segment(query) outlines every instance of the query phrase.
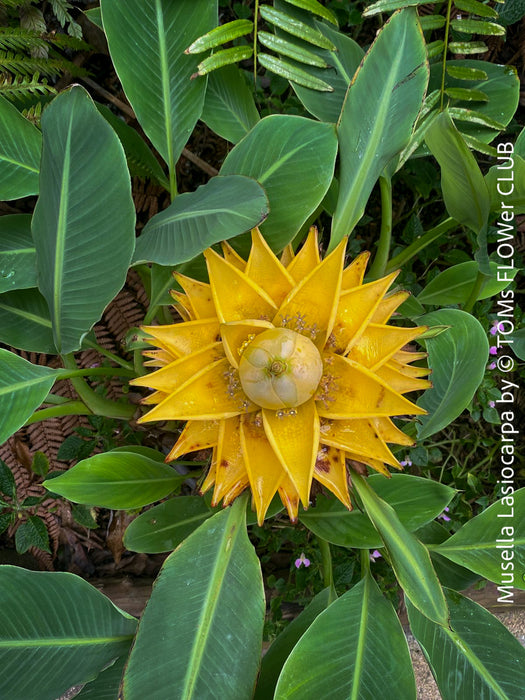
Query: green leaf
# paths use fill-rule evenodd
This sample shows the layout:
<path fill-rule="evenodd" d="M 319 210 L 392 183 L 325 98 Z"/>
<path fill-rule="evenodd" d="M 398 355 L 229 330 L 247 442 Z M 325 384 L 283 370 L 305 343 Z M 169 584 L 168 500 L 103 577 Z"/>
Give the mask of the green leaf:
<path fill-rule="evenodd" d="M 268 203 L 264 190 L 254 179 L 237 175 L 224 177 L 215 177 L 194 192 L 179 195 L 168 208 L 153 217 L 146 225 L 136 244 L 134 263 L 146 262 L 155 262 L 165 266 L 187 262 L 215 243 L 240 234 L 258 225 L 268 214 Z"/>
<path fill-rule="evenodd" d="M 262 579 L 259 562 L 246 534 L 245 517 L 246 502 L 243 497 L 209 519 L 182 543 L 164 563 L 140 622 L 136 640 L 125 672 L 122 692 L 126 700 L 142 700 L 150 695 L 153 687 L 158 698 L 249 698 L 252 694 L 259 663 L 265 605 Z"/>
<path fill-rule="evenodd" d="M 38 129 L 29 121 L 5 98 L 0 95 L 0 200 L 12 200 L 38 193 L 38 177 L 42 142 L 42 138 Z"/>
<path fill-rule="evenodd" d="M 478 276 L 479 267 L 475 260 L 455 265 L 443 271 L 430 281 L 417 298 L 421 303 L 443 306 L 449 304 L 464 304 L 468 299 Z M 477 300 L 489 298 L 497 294 L 508 286 L 512 277 L 513 280 L 519 270 L 511 270 L 507 281 L 498 281 L 498 264 L 490 261 L 491 276 L 484 285 L 477 296 Z"/>
<path fill-rule="evenodd" d="M 12 499 L 16 499 L 16 484 L 11 470 L 8 466 L 4 461 L 0 459 L 0 492 L 6 496 Z"/>
<path fill-rule="evenodd" d="M 463 54 L 468 55 L 485 53 L 488 49 L 487 45 L 482 41 L 456 41 L 448 43 L 448 48 L 452 53 L 457 54 Z"/>
<path fill-rule="evenodd" d="M 445 110 L 434 121 L 426 133 L 425 139 L 428 146 L 441 167 L 441 182 L 445 205 L 450 216 L 479 234 L 486 229 L 490 207 L 487 187 L 476 161 Z"/>
<path fill-rule="evenodd" d="M 326 37 L 318 30 L 288 14 L 267 5 L 262 5 L 259 9 L 261 16 L 265 21 L 294 36 L 308 43 L 318 47 L 334 51 L 335 47 L 330 40 Z"/>
<path fill-rule="evenodd" d="M 100 7 L 95 7 L 84 11 L 84 15 L 94 24 L 98 27 L 103 30 L 102 16 Z"/>
<path fill-rule="evenodd" d="M 462 101 L 472 102 L 473 101 L 483 102 L 487 102 L 489 98 L 483 91 L 469 88 L 458 88 L 446 88 L 445 93 L 448 97 Z"/>
<path fill-rule="evenodd" d="M 40 195 L 34 212 L 32 228 L 36 248 L 39 287 L 49 306 L 56 348 L 60 354 L 78 350 L 84 337 L 99 319 L 104 309 L 124 284 L 135 241 L 135 215 L 128 172 L 122 147 L 115 133 L 97 110 L 92 100 L 82 87 L 74 86 L 54 99 L 42 115 L 43 142 Z"/>
<path fill-rule="evenodd" d="M 252 46 L 246 45 L 241 45 L 217 51 L 210 56 L 200 62 L 197 67 L 197 72 L 191 76 L 193 79 L 199 76 L 204 76 L 213 71 L 228 65 L 234 64 L 251 58 L 253 51 Z"/>
<path fill-rule="evenodd" d="M 407 530 L 412 531 L 431 521 L 441 513 L 454 496 L 454 490 L 437 482 L 405 474 L 393 474 L 390 479 L 378 474 L 373 474 L 367 480 L 377 495 L 394 509 L 400 521 Z M 356 508 L 350 512 L 337 500 L 318 495 L 316 506 L 300 513 L 300 521 L 317 535 L 336 545 L 352 548 L 365 548 L 372 549 L 381 547 L 383 543 L 380 536 L 367 515 Z"/>
<path fill-rule="evenodd" d="M 380 0 L 372 4 L 365 9 L 363 13 L 363 17 L 369 17 L 379 13 L 402 9 L 408 7 L 412 7 L 421 5 L 421 0 L 410 0 L 403 2 L 400 0 Z M 431 0 L 430 4 L 439 2 L 439 0 Z"/>
<path fill-rule="evenodd" d="M 315 22 L 315 26 L 333 43 L 337 50 L 336 52 L 313 48 L 312 51 L 330 66 L 328 69 L 308 68 L 309 75 L 325 80 L 332 86 L 333 92 L 326 94 L 292 83 L 292 87 L 307 110 L 319 120 L 327 122 L 337 122 L 340 116 L 347 89 L 364 55 L 363 49 L 351 38 L 320 22 Z"/>
<path fill-rule="evenodd" d="M 18 289 L 36 287 L 36 253 L 31 234 L 31 216 L 27 214 L 15 214 L 0 216 L 0 293 Z"/>
<path fill-rule="evenodd" d="M 212 49 L 252 32 L 253 28 L 253 21 L 244 19 L 237 19 L 216 27 L 194 41 L 185 51 L 186 54 L 199 53 Z"/>
<path fill-rule="evenodd" d="M 462 19 L 452 19 L 450 24 L 452 29 L 460 33 L 475 34 L 494 36 L 503 36 L 506 32 L 504 27 L 497 23 L 472 19 L 460 18 Z"/>
<path fill-rule="evenodd" d="M 502 494 L 498 500 L 480 514 L 465 524 L 451 537 L 433 549 L 434 551 L 496 583 L 509 585 L 515 588 L 525 590 L 525 580 L 522 574 L 525 570 L 525 533 L 520 528 L 525 518 L 525 487 L 514 492 L 512 486 L 502 486 Z M 509 431 L 514 427 L 509 423 L 502 422 L 506 437 L 513 437 Z M 507 449 L 514 449 L 514 445 L 506 441 Z M 514 459 L 506 451 L 506 461 Z"/>
<path fill-rule="evenodd" d="M 0 676 L 0 696 L 14 700 L 35 697 L 35 679 L 38 679 L 38 700 L 54 700 L 74 685 L 89 681 L 116 658 L 126 654 L 132 640 L 136 625 L 134 619 L 114 606 L 101 592 L 74 574 L 27 571 L 16 566 L 0 566 L 0 662 L 2 669 Z M 22 673 L 20 669 L 31 669 L 31 673 Z"/>
<path fill-rule="evenodd" d="M 186 477 L 178 474 L 171 467 L 133 452 L 109 452 L 96 455 L 81 461 L 58 477 L 44 481 L 43 485 L 51 491 L 77 503 L 81 503 L 113 509 L 132 509 L 142 507 L 169 495 Z"/>
<path fill-rule="evenodd" d="M 326 193 L 332 180 L 337 150 L 337 141 L 333 125 L 319 123 L 299 116 L 283 115 L 272 115 L 261 120 L 229 153 L 221 169 L 221 175 L 239 174 L 254 178 L 264 187 L 270 206 L 270 214 L 260 229 L 274 251 L 282 250 L 295 236 L 309 216 L 314 212 Z M 246 253 L 249 249 L 249 238 L 245 236 L 242 241 Z"/>
<path fill-rule="evenodd" d="M 525 328 L 520 328 L 508 337 L 513 340 L 512 348 L 515 355 L 520 359 L 525 361 Z"/>
<path fill-rule="evenodd" d="M 198 58 L 183 53 L 190 43 L 217 25 L 217 0 L 154 0 L 147 2 L 140 0 L 101 0 L 103 21 L 112 60 L 124 90 L 144 131 L 169 167 L 172 195 L 176 193 L 175 176 L 175 165 L 201 113 L 206 85 L 206 80 L 189 80 L 197 69 Z"/>
<path fill-rule="evenodd" d="M 316 15 L 330 22 L 336 26 L 338 26 L 337 16 L 316 0 L 284 0 L 288 3 L 305 11 Z"/>
<path fill-rule="evenodd" d="M 203 522 L 213 515 L 213 512 L 208 506 L 203 498 L 199 496 L 184 496 L 171 499 L 152 508 L 143 513 L 133 520 L 126 530 L 123 540 L 126 549 L 137 552 L 157 553 L 172 551 Z"/>
<path fill-rule="evenodd" d="M 330 92 L 334 89 L 328 83 L 316 77 L 311 76 L 309 72 L 295 64 L 280 58 L 264 53 L 258 53 L 258 60 L 261 65 L 268 70 L 294 83 L 307 87 L 307 88 L 323 92 Z"/>
<path fill-rule="evenodd" d="M 273 642 L 263 657 L 253 700 L 266 700 L 274 697 L 275 688 L 283 665 L 299 640 L 315 620 L 337 597 L 334 590 L 330 588 L 326 588 L 317 594 L 301 613 L 295 618 L 290 623 Z"/>
<path fill-rule="evenodd" d="M 428 411 L 428 415 L 418 417 L 418 439 L 424 439 L 444 428 L 457 418 L 468 405 L 484 376 L 488 357 L 489 345 L 485 331 L 477 319 L 462 310 L 448 309 L 430 313 L 418 319 L 418 323 L 431 326 L 436 325 L 449 325 L 450 329 L 434 338 L 424 341 L 429 354 L 428 363 L 432 370 L 432 378 L 433 388 L 426 391 L 416 403 Z"/>
<path fill-rule="evenodd" d="M 424 38 L 415 12 L 410 9 L 396 13 L 383 27 L 365 56 L 348 89 L 338 125 L 338 135 L 340 146 L 340 181 L 339 198 L 333 221 L 330 248 L 334 247 L 343 237 L 351 232 L 361 217 L 372 189 L 386 165 L 405 147 L 410 138 L 415 120 L 422 105 L 428 81 L 429 70 L 426 58 Z M 366 124 L 366 128 L 356 128 L 356 124 Z"/>
<path fill-rule="evenodd" d="M 4 349 L 0 349 L 0 400 L 2 407 L 0 414 L 0 444 L 4 442 L 9 436 L 18 430 L 41 404 L 49 392 L 55 380 L 59 377 L 61 370 L 55 370 L 42 366 L 37 366 L 14 354 Z"/>
<path fill-rule="evenodd" d="M 52 354 L 56 353 L 51 322 L 47 302 L 37 289 L 22 289 L 0 295 L 0 341 L 11 347 L 33 352 Z"/>
<path fill-rule="evenodd" d="M 216 134 L 233 143 L 238 143 L 260 119 L 251 91 L 244 78 L 244 74 L 235 66 L 227 66 L 210 74 L 201 118 Z"/>
<path fill-rule="evenodd" d="M 436 679 L 443 700 L 471 700 L 475 698 L 488 698 L 496 700 L 521 700 L 525 684 L 525 650 L 501 622 L 478 604 L 454 591 L 445 590 L 449 608 L 451 629 L 437 626 L 421 614 L 407 601 L 407 607 L 411 629 L 418 642 L 422 647 Z"/>
<path fill-rule="evenodd" d="M 525 159 L 517 154 L 513 155 L 512 170 L 503 170 L 501 166 L 505 163 L 499 160 L 499 165 L 492 166 L 485 177 L 485 181 L 490 194 L 490 202 L 491 210 L 495 212 L 500 212 L 506 209 L 508 213 L 504 216 L 510 216 L 509 211 L 514 215 L 525 213 Z M 514 225 L 513 221 L 505 221 L 501 220 L 499 227 L 506 227 L 510 226 L 511 230 Z M 506 231 L 507 236 L 510 232 Z"/>
<path fill-rule="evenodd" d="M 74 696 L 77 700 L 116 700 L 119 695 L 120 684 L 127 659 L 126 656 L 121 656 L 110 666 L 99 673 L 94 680 L 86 684 L 80 692 Z"/>
<path fill-rule="evenodd" d="M 484 80 L 488 79 L 488 74 L 484 70 L 458 65 L 449 65 L 447 62 L 446 70 L 447 74 L 452 77 L 461 80 Z"/>
<path fill-rule="evenodd" d="M 493 8 L 477 0 L 458 0 L 454 4 L 457 9 L 473 14 L 484 17 L 498 18 L 498 12 Z"/>
<path fill-rule="evenodd" d="M 116 115 L 108 108 L 104 104 L 94 103 L 100 113 L 112 127 L 116 133 L 123 147 L 125 152 L 130 173 L 135 176 L 150 178 L 154 180 L 164 188 L 169 190 L 169 183 L 158 160 L 137 131 Z"/>
<path fill-rule="evenodd" d="M 363 503 L 364 507 L 374 526 L 381 536 L 389 555 L 393 570 L 399 583 L 408 598 L 417 609 L 430 619 L 441 625 L 448 625 L 448 613 L 443 591 L 433 568 L 427 548 L 412 535 L 402 524 L 393 508 L 377 496 L 365 479 L 355 472 L 352 472 L 352 483 Z"/>
<path fill-rule="evenodd" d="M 309 49 L 307 49 L 279 36 L 263 31 L 259 31 L 257 36 L 259 43 L 269 49 L 294 60 L 312 66 L 316 66 L 320 68 L 327 68 L 328 64 L 325 60 Z"/>
<path fill-rule="evenodd" d="M 276 688 L 274 700 L 287 700 L 293 698 L 304 700 L 315 700 L 328 697 L 332 700 L 346 700 L 350 698 L 390 698 L 394 700 L 410 700 L 416 698 L 416 687 L 407 643 L 401 625 L 391 604 L 382 595 L 371 576 L 367 576 L 319 615 L 298 642 L 285 663 Z"/>
<path fill-rule="evenodd" d="M 38 516 L 29 516 L 27 521 L 21 523 L 17 529 L 15 535 L 15 546 L 18 553 L 22 554 L 32 547 L 36 547 L 49 553 L 50 551 L 48 532 L 44 523 Z"/>

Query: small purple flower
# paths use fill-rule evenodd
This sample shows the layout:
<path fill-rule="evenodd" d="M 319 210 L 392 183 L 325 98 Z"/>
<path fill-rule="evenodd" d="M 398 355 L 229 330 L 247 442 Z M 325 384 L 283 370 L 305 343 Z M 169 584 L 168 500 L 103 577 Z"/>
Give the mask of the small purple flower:
<path fill-rule="evenodd" d="M 495 401 L 492 401 L 492 400 L 488 402 L 489 407 L 491 408 L 495 408 Z"/>
<path fill-rule="evenodd" d="M 490 370 L 494 370 L 496 367 L 496 363 L 492 362 L 488 365 L 488 369 Z"/>
<path fill-rule="evenodd" d="M 381 553 L 377 550 L 377 549 L 370 553 L 370 560 L 374 563 L 377 559 L 382 557 Z"/>
<path fill-rule="evenodd" d="M 489 354 L 492 355 L 496 355 L 498 351 L 498 348 L 495 346 L 491 346 L 489 349 Z"/>
<path fill-rule="evenodd" d="M 406 459 L 402 461 L 400 461 L 400 465 L 403 466 L 412 466 L 412 461 L 408 458 L 410 457 L 406 457 Z"/>
<path fill-rule="evenodd" d="M 446 522 L 450 522 L 451 520 L 451 518 L 445 513 L 449 512 L 449 507 L 445 507 L 444 512 L 437 517 L 440 518 L 444 520 Z"/>
<path fill-rule="evenodd" d="M 305 567 L 309 567 L 311 563 L 309 559 L 305 557 L 305 556 L 304 552 L 301 552 L 301 554 L 299 558 L 295 560 L 295 566 L 298 570 L 303 564 Z"/>
<path fill-rule="evenodd" d="M 490 330 L 490 334 L 493 336 L 497 334 L 498 332 L 502 332 L 503 328 L 503 324 L 501 323 L 497 320 L 495 320 Z"/>

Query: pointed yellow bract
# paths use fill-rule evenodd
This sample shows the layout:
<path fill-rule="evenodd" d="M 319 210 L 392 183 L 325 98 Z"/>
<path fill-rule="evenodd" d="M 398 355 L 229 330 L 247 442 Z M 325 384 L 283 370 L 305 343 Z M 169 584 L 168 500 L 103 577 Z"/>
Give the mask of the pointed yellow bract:
<path fill-rule="evenodd" d="M 316 228 L 312 228 L 304 245 L 296 255 L 289 246 L 279 261 L 256 228 L 252 233 L 252 248 L 247 263 L 225 242 L 222 257 L 210 249 L 205 252 L 210 285 L 178 274 L 174 275 L 185 293 L 175 292 L 176 304 L 187 320 L 171 325 L 145 328 L 157 350 L 148 350 L 149 364 L 161 368 L 132 382 L 155 390 L 143 403 L 156 405 L 139 420 L 187 420 L 187 424 L 167 458 L 172 461 L 185 453 L 212 447 L 212 464 L 201 486 L 202 493 L 213 487 L 212 503 L 230 504 L 243 490 L 250 488 L 260 525 L 273 497 L 278 493 L 293 522 L 298 518 L 299 503 L 308 508 L 313 478 L 350 508 L 346 462 L 353 459 L 389 477 L 387 466 L 402 468 L 386 443 L 410 446 L 414 441 L 392 422 L 392 417 L 426 413 L 403 394 L 430 387 L 427 368 L 410 365 L 413 361 L 425 359 L 426 353 L 409 351 L 406 346 L 426 329 L 388 326 L 388 320 L 408 295 L 403 291 L 387 293 L 397 273 L 363 285 L 368 253 L 363 253 L 344 269 L 345 240 L 325 260 L 320 260 Z M 261 377 L 261 391 L 247 394 L 246 363 L 251 376 Z M 284 408 L 275 410 L 265 393 L 267 385 Z M 317 358 L 317 375 L 305 347 L 305 336 Z"/>

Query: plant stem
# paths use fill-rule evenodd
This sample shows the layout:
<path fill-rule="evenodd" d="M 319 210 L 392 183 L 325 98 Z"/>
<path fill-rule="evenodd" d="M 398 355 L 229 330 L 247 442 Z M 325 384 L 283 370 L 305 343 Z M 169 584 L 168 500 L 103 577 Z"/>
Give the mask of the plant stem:
<path fill-rule="evenodd" d="M 391 179 L 381 176 L 379 179 L 381 198 L 381 227 L 377 250 L 373 263 L 370 270 L 370 277 L 374 280 L 384 276 L 390 250 L 392 231 L 392 186 Z"/>
<path fill-rule="evenodd" d="M 253 38 L 253 69 L 254 87 L 254 91 L 256 90 L 257 68 L 257 46 L 258 24 L 259 0 L 255 0 L 254 16 L 253 21 L 254 25 Z"/>
<path fill-rule="evenodd" d="M 71 353 L 67 355 L 62 355 L 61 358 L 65 368 L 73 371 L 70 373 L 66 373 L 79 397 L 90 411 L 95 414 L 117 419 L 130 420 L 133 416 L 135 412 L 135 407 L 129 404 L 121 402 L 115 402 L 104 398 L 91 389 L 86 382 L 82 379 L 82 375 L 89 374 L 95 370 L 78 370 L 74 357 Z M 116 370 L 115 368 L 114 372 L 128 372 L 125 370 Z M 108 369 L 106 368 L 97 368 L 100 369 Z"/>
<path fill-rule="evenodd" d="M 389 261 L 384 272 L 387 274 L 403 266 L 423 249 L 439 238 L 445 233 L 458 225 L 456 219 L 448 218 L 418 238 L 400 253 Z"/>
<path fill-rule="evenodd" d="M 360 552 L 361 576 L 361 578 L 365 578 L 366 576 L 371 574 L 370 567 L 370 555 L 368 549 L 361 549 Z"/>
<path fill-rule="evenodd" d="M 440 90 L 440 111 L 443 111 L 444 107 L 444 103 L 446 67 L 449 38 L 451 15 L 452 1 L 448 0 L 447 6 L 447 10 L 444 41 L 442 67 L 442 76 Z"/>
<path fill-rule="evenodd" d="M 95 376 L 119 376 L 132 378 L 136 376 L 134 370 L 130 369 L 107 367 L 97 367 L 93 368 L 80 369 L 80 368 L 62 370 L 60 378 L 63 379 L 70 379 L 74 377 Z"/>
<path fill-rule="evenodd" d="M 122 367 L 129 370 L 129 371 L 133 371 L 133 364 L 121 358 L 110 351 L 104 348 L 97 343 L 85 338 L 82 345 L 96 350 L 102 355 L 111 360 Z"/>
<path fill-rule="evenodd" d="M 332 560 L 330 546 L 326 540 L 318 536 L 317 539 L 322 558 L 322 562 L 321 566 L 322 570 L 324 586 L 327 587 L 333 588 L 334 584 L 333 577 Z"/>
<path fill-rule="evenodd" d="M 69 415 L 92 415 L 92 413 L 82 401 L 68 401 L 66 403 L 52 407 L 35 411 L 30 418 L 26 421 L 24 425 L 29 425 L 33 423 L 51 418 Z"/>
<path fill-rule="evenodd" d="M 488 276 L 479 271 L 478 270 L 477 276 L 472 289 L 469 297 L 464 305 L 463 310 L 467 312 L 471 312 L 474 305 L 477 300 L 478 296 L 488 277 Z"/>

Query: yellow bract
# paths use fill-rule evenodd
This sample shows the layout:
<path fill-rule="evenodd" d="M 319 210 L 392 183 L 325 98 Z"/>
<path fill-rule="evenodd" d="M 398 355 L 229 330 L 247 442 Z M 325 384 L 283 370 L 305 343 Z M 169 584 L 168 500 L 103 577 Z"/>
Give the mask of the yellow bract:
<path fill-rule="evenodd" d="M 386 294 L 397 274 L 363 285 L 368 254 L 363 254 L 344 269 L 345 241 L 321 262 L 319 257 L 316 228 L 312 228 L 306 241 L 296 256 L 288 246 L 280 260 L 274 255 L 257 229 L 252 232 L 252 248 L 247 263 L 227 244 L 223 244 L 224 258 L 210 249 L 206 253 L 210 285 L 176 274 L 183 291 L 173 295 L 184 322 L 145 328 L 157 350 L 146 353 L 157 370 L 132 382 L 156 390 L 143 402 L 156 405 L 139 421 L 164 420 L 188 420 L 168 460 L 204 448 L 213 448 L 212 465 L 202 485 L 202 492 L 214 487 L 212 504 L 228 504 L 248 487 L 261 525 L 271 500 L 278 493 L 293 522 L 297 519 L 299 502 L 307 509 L 314 477 L 350 509 L 346 459 L 358 461 L 388 476 L 387 466 L 402 468 L 386 444 L 412 445 L 412 440 L 392 422 L 391 417 L 426 413 L 403 394 L 432 386 L 426 377 L 430 370 L 409 364 L 426 356 L 404 347 L 426 329 L 389 326 L 387 322 L 408 295 L 402 291 Z"/>

